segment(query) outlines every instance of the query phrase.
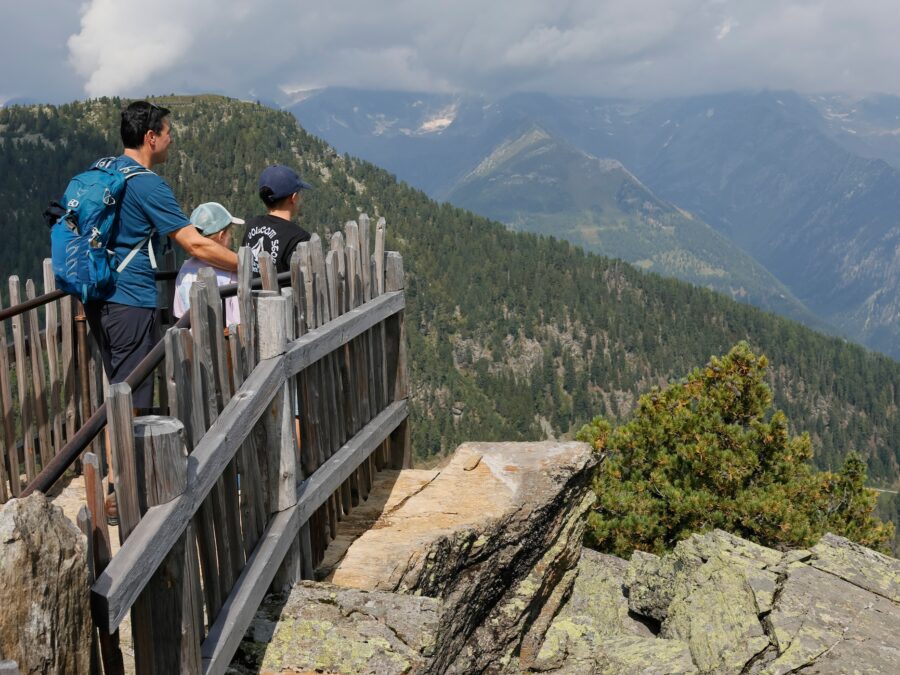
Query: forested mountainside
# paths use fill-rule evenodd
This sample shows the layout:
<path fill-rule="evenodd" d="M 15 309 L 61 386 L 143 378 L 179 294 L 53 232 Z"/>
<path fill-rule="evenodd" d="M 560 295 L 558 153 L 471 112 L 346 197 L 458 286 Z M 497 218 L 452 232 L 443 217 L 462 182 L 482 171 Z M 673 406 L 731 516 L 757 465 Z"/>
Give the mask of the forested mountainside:
<path fill-rule="evenodd" d="M 703 221 L 656 196 L 618 161 L 595 157 L 551 135 L 538 126 L 531 126 L 526 132 L 499 145 L 457 184 L 447 197 L 454 204 L 510 226 L 514 230 L 554 236 L 596 253 L 625 260 L 644 270 L 685 280 L 822 330 L 825 325 L 798 301 L 770 272 Z"/>
<path fill-rule="evenodd" d="M 299 127 L 292 115 L 255 104 L 209 96 L 161 98 L 157 102 L 172 108 L 175 139 L 169 162 L 161 169 L 187 212 L 204 200 L 219 200 L 242 218 L 262 211 L 254 190 L 258 173 L 266 164 L 277 161 L 295 165 L 317 188 L 307 195 L 302 220 L 311 229 L 323 234 L 363 211 L 388 219 L 388 246 L 403 253 L 407 274 L 414 451 L 421 460 L 433 457 L 464 440 L 523 439 L 569 433 L 595 415 L 626 417 L 640 392 L 690 371 L 743 338 L 770 359 L 776 406 L 784 410 L 796 431 L 810 431 L 817 466 L 836 469 L 849 449 L 859 450 L 868 462 L 872 483 L 885 486 L 900 483 L 900 415 L 897 404 L 900 363 L 694 286 L 641 272 L 624 263 L 589 254 L 565 242 L 518 232 L 446 204 L 438 204 L 372 164 L 340 155 Z M 118 114 L 123 102 L 114 98 L 58 106 L 13 107 L 0 110 L 0 207 L 7 244 L 0 249 L 2 275 L 36 276 L 49 241 L 40 214 L 49 198 L 59 196 L 69 176 L 98 157 L 119 152 Z"/>
<path fill-rule="evenodd" d="M 762 264 L 812 312 L 846 336 L 900 359 L 900 259 L 895 255 L 900 237 L 900 171 L 885 162 L 897 161 L 896 129 L 900 126 L 900 101 L 887 97 L 805 97 L 792 92 L 745 92 L 655 100 L 621 100 L 520 93 L 497 99 L 462 95 L 327 89 L 308 93 L 290 108 L 305 127 L 343 150 L 385 166 L 437 198 L 448 196 L 459 181 L 497 147 L 535 125 L 592 156 L 618 160 L 660 198 L 679 206 L 713 227 Z M 760 303 L 764 308 L 782 312 L 780 307 Z"/>

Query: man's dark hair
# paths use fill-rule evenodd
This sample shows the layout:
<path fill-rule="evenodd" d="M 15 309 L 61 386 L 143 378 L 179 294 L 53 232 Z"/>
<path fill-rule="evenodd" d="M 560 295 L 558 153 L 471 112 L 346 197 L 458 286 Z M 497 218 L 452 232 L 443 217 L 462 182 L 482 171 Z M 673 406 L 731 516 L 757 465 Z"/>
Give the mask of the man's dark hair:
<path fill-rule="evenodd" d="M 164 120 L 169 115 L 170 110 L 145 101 L 134 101 L 121 114 L 121 121 L 120 134 L 124 147 L 130 149 L 140 148 L 143 144 L 146 133 L 151 130 L 157 133 L 162 133 Z"/>
<path fill-rule="evenodd" d="M 260 198 L 269 210 L 273 210 L 284 206 L 290 199 L 294 195 L 289 195 L 279 199 L 274 199 L 274 194 L 271 188 L 265 185 L 264 187 L 260 188 L 258 193 Z"/>

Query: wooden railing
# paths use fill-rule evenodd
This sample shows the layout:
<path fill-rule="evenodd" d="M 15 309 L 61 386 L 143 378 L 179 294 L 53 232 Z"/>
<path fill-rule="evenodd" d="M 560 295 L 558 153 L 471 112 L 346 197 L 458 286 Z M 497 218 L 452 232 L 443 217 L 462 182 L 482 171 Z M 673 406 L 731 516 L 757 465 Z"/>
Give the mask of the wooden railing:
<path fill-rule="evenodd" d="M 172 328 L 167 331 L 165 366 L 169 415 L 132 418 L 131 392 L 127 384 L 112 385 L 106 398 L 119 513 L 121 549 L 110 558 L 98 460 L 91 452 L 84 458 L 87 505 L 78 518 L 91 543 L 93 566 L 92 604 L 106 673 L 122 670 L 116 630 L 130 611 L 137 673 L 224 672 L 268 588 L 285 588 L 299 578 L 311 578 L 340 520 L 368 496 L 376 470 L 410 465 L 404 323 L 403 265 L 399 254 L 384 251 L 384 220 L 377 222 L 372 255 L 366 216 L 332 236 L 326 256 L 318 236 L 299 246 L 291 261 L 291 286 L 278 292 L 272 260 L 265 254 L 259 257 L 264 291 L 250 292 L 250 251 L 241 249 L 238 294 L 241 322 L 223 334 L 222 305 L 212 270 L 205 270 L 191 289 L 191 329 Z"/>
<path fill-rule="evenodd" d="M 46 468 L 102 403 L 104 396 L 104 377 L 98 349 L 94 340 L 89 337 L 89 329 L 80 302 L 55 289 L 51 261 L 47 258 L 43 263 L 43 294 L 36 295 L 37 287 L 33 280 L 21 281 L 17 275 L 8 278 L 8 289 L 11 307 L 0 308 L 0 503 L 21 495 L 24 484 L 31 484 L 39 473 Z M 169 269 L 156 275 L 165 307 L 162 313 L 164 324 L 170 322 L 171 293 L 175 276 L 174 257 L 170 251 L 165 258 Z M 102 444 L 101 438 L 92 446 L 99 452 Z"/>

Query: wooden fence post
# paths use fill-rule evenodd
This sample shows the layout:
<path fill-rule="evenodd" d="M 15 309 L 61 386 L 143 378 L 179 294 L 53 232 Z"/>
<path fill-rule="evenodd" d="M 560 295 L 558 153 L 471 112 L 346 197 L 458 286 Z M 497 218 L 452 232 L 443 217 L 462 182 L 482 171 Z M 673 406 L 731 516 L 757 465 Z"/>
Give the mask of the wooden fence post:
<path fill-rule="evenodd" d="M 25 316 L 29 346 L 33 392 L 34 409 L 40 446 L 41 468 L 45 467 L 55 454 L 51 438 L 51 434 L 44 368 L 42 353 L 37 309 L 32 309 L 27 312 Z M 36 296 L 34 281 L 29 278 L 26 282 L 26 300 L 33 300 Z"/>
<path fill-rule="evenodd" d="M 388 395 L 394 402 L 408 397 L 408 377 L 406 359 L 406 336 L 404 312 L 400 312 L 386 323 L 386 354 L 388 385 Z M 404 420 L 392 434 L 390 440 L 392 469 L 402 469 L 411 467 L 411 443 L 408 420 Z M 402 258 L 398 252 L 387 252 L 385 263 L 385 291 L 397 291 L 405 289 L 405 282 Z"/>
<path fill-rule="evenodd" d="M 135 650 L 135 665 L 137 674 L 199 673 L 201 669 L 201 630 L 196 620 L 197 614 L 195 584 L 199 583 L 199 572 L 192 552 L 193 544 L 193 527 L 189 526 L 172 548 L 135 603 L 132 619 L 132 628 Z M 135 450 L 139 472 L 141 503 L 147 508 L 166 503 L 183 493 L 187 486 L 188 458 L 184 426 L 176 418 L 153 415 L 136 418 L 134 425 Z"/>
<path fill-rule="evenodd" d="M 13 497 L 18 497 L 21 491 L 20 478 L 20 468 L 16 440 L 14 411 L 10 383 L 10 369 L 8 361 L 8 351 L 6 335 L 6 326 L 0 322 L 0 402 L 2 418 L 3 436 L 3 451 L 0 455 L 0 462 L 4 461 L 4 454 L 9 462 L 9 473 L 10 491 Z"/>
<path fill-rule="evenodd" d="M 12 318 L 12 327 L 16 369 L 16 378 L 20 417 L 23 436 L 24 455 L 27 479 L 30 483 L 37 474 L 35 458 L 33 412 L 34 407 L 32 393 L 27 386 L 28 380 L 26 365 L 25 327 L 25 316 L 20 314 Z M 11 276 L 8 281 L 11 307 L 22 302 L 20 282 L 18 276 Z"/>
<path fill-rule="evenodd" d="M 266 418 L 266 435 L 269 454 L 269 513 L 274 514 L 294 506 L 297 499 L 297 463 L 296 444 L 289 382 L 285 382 L 273 399 Z M 257 333 L 260 361 L 281 356 L 285 353 L 287 342 L 287 297 L 268 292 L 257 299 Z M 277 583 L 284 587 L 292 585 L 301 574 L 301 562 L 298 548 L 293 546 L 284 559 Z"/>
<path fill-rule="evenodd" d="M 53 456 L 63 447 L 63 425 L 59 352 L 59 347 L 57 334 L 59 326 L 59 308 L 57 300 L 45 305 L 45 328 L 47 361 L 49 381 L 49 396 L 48 401 L 52 424 Z M 56 291 L 55 278 L 50 259 L 44 259 L 43 264 L 44 294 Z"/>
<path fill-rule="evenodd" d="M 141 513 L 137 487 L 138 481 L 135 457 L 133 424 L 134 414 L 131 387 L 126 383 L 111 384 L 106 398 L 108 422 L 112 447 L 111 456 L 115 478 L 115 487 L 119 520 L 119 530 L 120 544 L 124 542 L 139 522 Z"/>

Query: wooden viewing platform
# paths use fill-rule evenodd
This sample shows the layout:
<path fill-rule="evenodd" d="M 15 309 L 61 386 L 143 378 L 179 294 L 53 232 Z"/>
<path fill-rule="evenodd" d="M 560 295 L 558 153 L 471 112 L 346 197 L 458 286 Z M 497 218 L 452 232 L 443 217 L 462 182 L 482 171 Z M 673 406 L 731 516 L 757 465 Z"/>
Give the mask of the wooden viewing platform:
<path fill-rule="evenodd" d="M 370 220 L 364 215 L 330 237 L 327 255 L 318 236 L 300 245 L 291 260 L 290 286 L 280 289 L 271 257 L 260 256 L 262 291 L 251 291 L 250 251 L 239 251 L 238 297 L 242 322 L 223 331 L 222 302 L 212 269 L 203 270 L 191 290 L 190 329 L 174 327 L 167 330 L 158 415 L 134 418 L 129 385 L 109 385 L 104 396 L 109 423 L 107 437 L 116 480 L 121 548 L 113 554 L 103 506 L 102 435 L 82 458 L 86 503 L 77 520 L 88 537 L 92 570 L 92 604 L 104 673 L 123 671 L 116 629 L 130 612 L 136 673 L 224 673 L 265 592 L 311 577 L 340 521 L 369 495 L 377 470 L 410 466 L 402 257 L 384 250 L 384 220 L 380 218 L 370 239 Z M 15 339 L 16 371 L 2 367 L 3 437 L 3 500 L 21 493 L 21 458 L 29 483 L 73 434 L 99 402 L 96 398 L 78 414 L 83 399 L 103 390 L 99 361 L 84 353 L 77 360 L 70 298 L 52 301 L 68 308 L 62 322 L 55 324 L 48 304 L 42 340 L 36 308 L 12 318 L 15 337 L 28 325 L 28 341 Z M 12 380 L 22 393 L 15 407 L 6 393 Z M 87 388 L 74 386 L 78 374 L 88 374 Z M 61 349 L 56 340 L 61 335 L 70 347 Z M 0 342 L 0 354 L 7 356 L 7 345 Z M 17 440 L 9 431 L 22 429 Z"/>

